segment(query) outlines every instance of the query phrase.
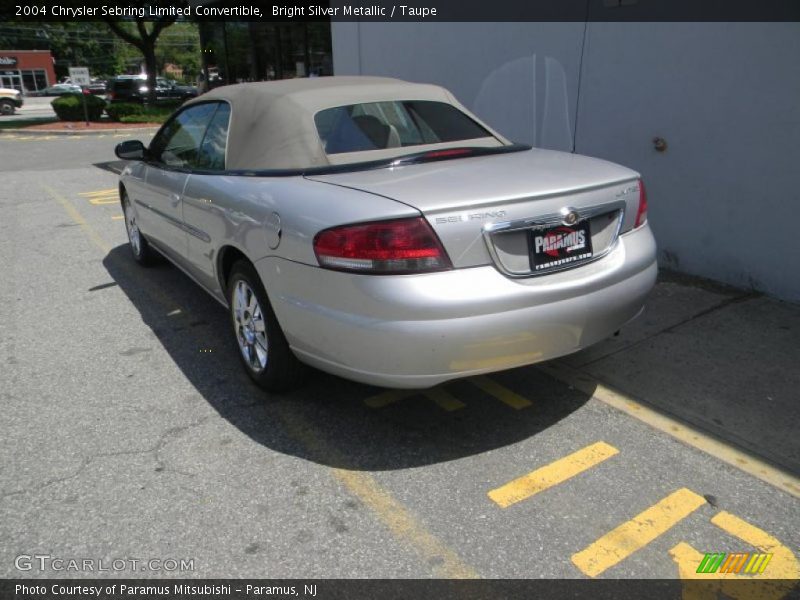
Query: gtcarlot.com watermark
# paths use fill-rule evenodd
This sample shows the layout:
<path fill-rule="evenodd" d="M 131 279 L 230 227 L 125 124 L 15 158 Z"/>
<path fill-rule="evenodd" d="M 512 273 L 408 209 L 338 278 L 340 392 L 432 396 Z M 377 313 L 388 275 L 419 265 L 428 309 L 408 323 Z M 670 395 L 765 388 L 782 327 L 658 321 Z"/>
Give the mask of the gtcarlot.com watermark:
<path fill-rule="evenodd" d="M 21 554 L 16 557 L 14 561 L 15 568 L 20 571 L 48 571 L 57 573 L 64 572 L 127 572 L 134 573 L 147 572 L 167 572 L 174 573 L 191 572 L 195 570 L 194 559 L 154 558 L 90 558 L 62 557 L 45 554 Z"/>

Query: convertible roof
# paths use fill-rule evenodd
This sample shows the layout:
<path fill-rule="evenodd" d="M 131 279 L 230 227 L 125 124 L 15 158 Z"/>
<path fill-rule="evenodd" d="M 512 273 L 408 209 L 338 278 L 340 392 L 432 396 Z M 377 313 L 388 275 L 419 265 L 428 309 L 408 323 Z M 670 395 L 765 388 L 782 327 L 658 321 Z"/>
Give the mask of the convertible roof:
<path fill-rule="evenodd" d="M 357 76 L 335 76 L 237 84 L 216 88 L 186 104 L 192 104 L 215 100 L 225 100 L 232 106 L 226 160 L 226 168 L 236 170 L 286 169 L 303 169 L 331 164 L 319 138 L 314 121 L 314 114 L 323 109 L 360 103 L 399 100 L 425 100 L 445 102 L 454 105 L 480 123 L 500 140 L 499 144 L 507 142 L 467 110 L 446 89 L 433 85 L 411 83 L 392 78 Z M 381 154 L 389 151 L 370 151 L 371 158 L 382 158 Z M 364 156 L 350 156 L 349 161 L 370 160 Z M 337 163 L 343 162 L 339 154 Z M 368 153 L 351 153 L 361 155 Z"/>

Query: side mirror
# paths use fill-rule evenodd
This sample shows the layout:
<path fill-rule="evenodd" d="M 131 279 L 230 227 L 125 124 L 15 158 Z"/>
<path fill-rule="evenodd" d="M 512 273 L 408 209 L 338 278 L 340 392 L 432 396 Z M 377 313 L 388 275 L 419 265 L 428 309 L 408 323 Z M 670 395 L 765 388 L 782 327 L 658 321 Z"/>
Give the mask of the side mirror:
<path fill-rule="evenodd" d="M 125 160 L 144 160 L 146 156 L 147 151 L 143 143 L 138 140 L 128 140 L 118 144 L 115 149 L 115 153 L 118 158 Z"/>

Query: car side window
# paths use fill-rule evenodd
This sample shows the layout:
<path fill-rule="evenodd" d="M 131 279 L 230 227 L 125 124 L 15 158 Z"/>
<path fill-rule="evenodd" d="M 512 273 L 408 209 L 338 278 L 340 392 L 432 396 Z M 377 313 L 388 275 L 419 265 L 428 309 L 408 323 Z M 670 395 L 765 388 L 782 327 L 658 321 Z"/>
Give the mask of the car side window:
<path fill-rule="evenodd" d="M 226 103 L 220 103 L 207 129 L 198 154 L 197 167 L 199 169 L 217 171 L 225 169 L 225 160 L 229 121 L 230 119 L 230 106 Z"/>
<path fill-rule="evenodd" d="M 191 168 L 196 166 L 201 144 L 207 128 L 217 108 L 217 103 L 204 103 L 187 108 L 173 117 L 154 139 L 150 146 L 150 152 L 154 159 L 169 167 L 180 168 Z"/>

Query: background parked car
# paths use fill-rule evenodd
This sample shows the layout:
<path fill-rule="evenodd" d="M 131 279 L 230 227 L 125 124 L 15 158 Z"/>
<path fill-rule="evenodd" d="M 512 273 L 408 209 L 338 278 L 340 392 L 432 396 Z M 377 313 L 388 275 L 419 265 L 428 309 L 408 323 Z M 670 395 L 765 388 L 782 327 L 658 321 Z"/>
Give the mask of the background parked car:
<path fill-rule="evenodd" d="M 88 90 L 91 94 L 98 95 L 104 95 L 107 91 L 107 83 L 105 80 L 101 80 L 97 79 L 92 81 L 92 83 L 88 86 Z"/>
<path fill-rule="evenodd" d="M 121 76 L 113 79 L 108 83 L 107 98 L 111 103 L 143 103 L 148 101 L 148 89 L 146 77 L 138 76 Z M 198 89 L 193 86 L 180 85 L 173 80 L 159 77 L 156 80 L 156 101 L 161 102 L 173 100 L 185 100 L 198 96 Z"/>
<path fill-rule="evenodd" d="M 57 96 L 74 93 L 82 93 L 82 88 L 78 85 L 62 83 L 63 84 L 56 84 L 40 91 L 38 95 L 47 96 Z"/>
<path fill-rule="evenodd" d="M 22 95 L 18 90 L 10 88 L 0 88 L 0 114 L 5 115 L 10 115 L 14 113 L 15 109 L 21 107 L 24 101 Z"/>
<path fill-rule="evenodd" d="M 198 96 L 198 88 L 194 86 L 178 84 L 176 81 L 164 78 L 157 78 L 157 84 L 156 91 L 158 99 L 177 99 L 186 100 Z"/>
<path fill-rule="evenodd" d="M 146 99 L 147 93 L 146 80 L 140 76 L 120 76 L 114 78 L 107 83 L 107 101 L 114 103 L 143 103 Z"/>

